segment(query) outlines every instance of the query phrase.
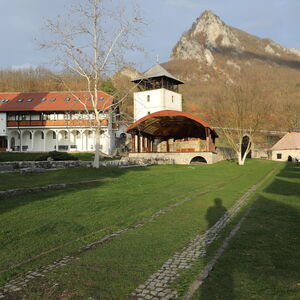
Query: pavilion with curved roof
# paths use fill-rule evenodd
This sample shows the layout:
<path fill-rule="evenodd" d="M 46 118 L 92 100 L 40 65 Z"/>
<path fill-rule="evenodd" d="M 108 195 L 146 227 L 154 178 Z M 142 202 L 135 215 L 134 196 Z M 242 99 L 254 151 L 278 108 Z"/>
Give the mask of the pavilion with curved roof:
<path fill-rule="evenodd" d="M 218 136 L 214 128 L 207 123 L 196 116 L 186 112 L 171 110 L 163 110 L 145 116 L 134 123 L 127 129 L 127 133 L 132 136 L 132 150 L 131 157 L 151 158 L 156 157 L 172 158 L 176 164 L 183 160 L 179 157 L 189 157 L 183 161 L 188 164 L 190 157 L 202 157 L 207 162 L 213 163 L 212 158 L 207 158 L 209 153 L 215 153 L 216 149 L 215 144 L 215 140 Z"/>

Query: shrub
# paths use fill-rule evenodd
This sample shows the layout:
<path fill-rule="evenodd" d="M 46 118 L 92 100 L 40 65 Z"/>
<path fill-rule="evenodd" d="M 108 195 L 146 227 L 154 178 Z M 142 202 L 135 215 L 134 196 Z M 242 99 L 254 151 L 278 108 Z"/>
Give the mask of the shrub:
<path fill-rule="evenodd" d="M 51 151 L 37 158 L 36 161 L 46 161 L 49 157 L 53 159 L 55 161 L 61 161 L 74 160 L 78 160 L 78 158 L 73 155 L 70 154 L 66 152 Z"/>

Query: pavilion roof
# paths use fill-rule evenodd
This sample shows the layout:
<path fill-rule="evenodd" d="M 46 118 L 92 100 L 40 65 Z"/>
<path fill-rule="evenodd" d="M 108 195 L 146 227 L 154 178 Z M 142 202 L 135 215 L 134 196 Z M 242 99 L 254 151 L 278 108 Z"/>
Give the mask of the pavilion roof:
<path fill-rule="evenodd" d="M 140 133 L 149 136 L 159 138 L 176 138 L 178 139 L 190 137 L 205 137 L 205 133 L 204 129 L 207 128 L 210 130 L 213 136 L 218 137 L 216 131 L 207 123 L 196 116 L 185 112 L 170 110 L 164 110 L 157 112 L 153 113 L 146 116 L 137 121 L 128 128 L 127 132 L 136 134 Z"/>

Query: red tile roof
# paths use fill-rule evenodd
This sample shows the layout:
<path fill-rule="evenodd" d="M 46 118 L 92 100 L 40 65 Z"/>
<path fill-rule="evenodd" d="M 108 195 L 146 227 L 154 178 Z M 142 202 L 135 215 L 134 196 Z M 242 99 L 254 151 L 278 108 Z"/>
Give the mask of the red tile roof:
<path fill-rule="evenodd" d="M 17 111 L 80 111 L 84 110 L 84 106 L 78 101 L 76 101 L 74 96 L 69 92 L 37 92 L 35 93 L 0 93 L 0 112 Z M 114 99 L 112 96 L 101 91 L 102 92 L 98 92 L 98 110 L 105 110 L 109 108 L 114 101 Z M 93 109 L 90 101 L 89 100 L 91 95 L 87 92 L 73 92 L 74 95 L 87 105 L 89 109 Z M 71 100 L 66 101 L 67 97 Z M 23 99 L 22 102 L 18 100 Z"/>

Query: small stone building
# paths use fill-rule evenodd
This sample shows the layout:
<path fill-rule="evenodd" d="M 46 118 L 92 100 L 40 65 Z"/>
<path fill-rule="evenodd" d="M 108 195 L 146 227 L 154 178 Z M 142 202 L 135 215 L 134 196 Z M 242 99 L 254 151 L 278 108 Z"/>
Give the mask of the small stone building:
<path fill-rule="evenodd" d="M 296 157 L 300 157 L 300 132 L 289 132 L 281 139 L 271 148 L 272 154 L 272 160 L 277 161 L 294 161 Z"/>

